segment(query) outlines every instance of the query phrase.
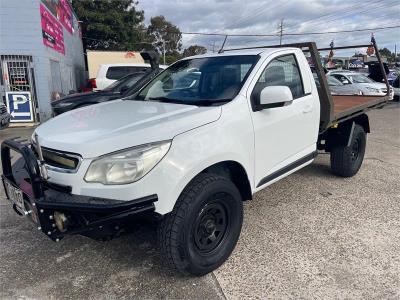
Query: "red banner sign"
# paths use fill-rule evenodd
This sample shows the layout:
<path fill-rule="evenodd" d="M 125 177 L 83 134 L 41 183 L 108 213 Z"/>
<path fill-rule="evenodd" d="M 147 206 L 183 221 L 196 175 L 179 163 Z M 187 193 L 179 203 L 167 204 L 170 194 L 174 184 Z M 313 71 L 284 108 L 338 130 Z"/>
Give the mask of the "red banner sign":
<path fill-rule="evenodd" d="M 42 0 L 42 2 L 46 7 L 61 23 L 66 29 L 66 30 L 72 34 L 73 32 L 73 15 L 71 7 L 67 0 Z"/>
<path fill-rule="evenodd" d="M 68 31 L 71 33 L 73 33 L 73 18 L 71 9 L 69 4 L 67 1 L 69 0 L 60 0 L 59 3 L 59 14 L 57 17 L 67 30 Z"/>
<path fill-rule="evenodd" d="M 64 40 L 63 33 L 62 25 L 58 21 L 41 3 L 40 5 L 41 23 L 42 29 L 43 43 L 48 47 L 52 48 L 56 51 L 60 53 L 65 54 Z"/>

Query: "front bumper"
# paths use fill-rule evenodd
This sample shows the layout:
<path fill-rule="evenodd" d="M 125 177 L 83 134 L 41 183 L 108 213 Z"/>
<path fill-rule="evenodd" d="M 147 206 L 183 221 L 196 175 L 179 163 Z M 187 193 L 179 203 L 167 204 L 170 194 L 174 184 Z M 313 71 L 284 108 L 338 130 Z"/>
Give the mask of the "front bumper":
<path fill-rule="evenodd" d="M 68 234 L 80 234 L 99 239 L 107 239 L 116 235 L 122 230 L 124 225 L 134 217 L 146 215 L 153 213 L 155 209 L 154 203 L 158 200 L 156 194 L 130 201 L 124 201 L 71 194 L 71 187 L 52 184 L 42 178 L 40 171 L 39 163 L 29 144 L 24 144 L 12 139 L 4 141 L 1 145 L 1 156 L 3 171 L 2 179 L 5 191 L 5 181 L 23 192 L 23 209 L 19 208 L 13 203 L 14 209 L 19 215 L 25 215 L 33 221 L 40 230 L 53 240 L 57 241 Z M 11 150 L 18 153 L 22 156 L 12 166 L 11 159 Z M 65 222 L 60 222 L 60 214 Z"/>

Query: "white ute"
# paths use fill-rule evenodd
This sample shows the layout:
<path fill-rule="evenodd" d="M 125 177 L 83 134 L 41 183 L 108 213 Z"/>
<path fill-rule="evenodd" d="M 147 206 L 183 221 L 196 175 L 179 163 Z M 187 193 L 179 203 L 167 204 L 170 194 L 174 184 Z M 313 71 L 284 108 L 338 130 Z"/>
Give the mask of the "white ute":
<path fill-rule="evenodd" d="M 318 91 L 307 60 L 300 48 L 308 47 L 316 62 L 320 61 L 314 42 L 297 47 L 266 48 L 230 51 L 187 58 L 177 62 L 155 77 L 133 97 L 99 104 L 65 113 L 39 126 L 32 136 L 32 144 L 24 144 L 15 139 L 5 141 L 2 146 L 3 178 L 8 197 L 18 213 L 30 216 L 44 233 L 56 241 L 69 234 L 81 234 L 94 238 L 108 238 L 118 235 L 125 224 L 137 216 L 156 216 L 159 220 L 159 241 L 162 252 L 172 267 L 185 274 L 203 275 L 217 268 L 229 257 L 239 238 L 243 216 L 243 201 L 251 199 L 254 193 L 311 163 L 317 155 L 317 149 L 331 153 L 332 171 L 339 176 L 348 177 L 355 175 L 362 164 L 369 125 L 365 110 L 384 105 L 389 97 L 362 97 L 356 106 L 346 105 L 348 100 L 358 96 L 330 96 L 322 66 L 315 67 L 322 88 Z M 9 150 L 20 152 L 22 159 L 11 166 Z M 26 169 L 14 176 L 12 170 L 21 170 L 25 160 Z"/>

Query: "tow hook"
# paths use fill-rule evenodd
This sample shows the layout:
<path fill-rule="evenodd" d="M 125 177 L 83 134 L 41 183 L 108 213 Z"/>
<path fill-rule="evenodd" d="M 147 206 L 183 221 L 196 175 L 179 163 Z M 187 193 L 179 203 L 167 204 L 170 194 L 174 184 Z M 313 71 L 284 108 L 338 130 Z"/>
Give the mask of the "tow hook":
<path fill-rule="evenodd" d="M 64 213 L 57 211 L 55 211 L 53 217 L 57 228 L 60 232 L 64 232 L 68 229 L 67 228 L 69 221 L 67 217 Z"/>

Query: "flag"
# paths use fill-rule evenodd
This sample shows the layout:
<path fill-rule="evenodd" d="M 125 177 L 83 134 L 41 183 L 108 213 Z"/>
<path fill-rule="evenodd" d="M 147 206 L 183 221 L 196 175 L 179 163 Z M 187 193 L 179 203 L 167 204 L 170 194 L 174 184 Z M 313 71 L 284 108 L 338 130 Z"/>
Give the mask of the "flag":
<path fill-rule="evenodd" d="M 371 36 L 371 40 L 370 45 L 367 49 L 367 54 L 368 56 L 372 56 L 375 52 L 374 46 L 375 42 L 374 34 L 372 32 Z"/>

